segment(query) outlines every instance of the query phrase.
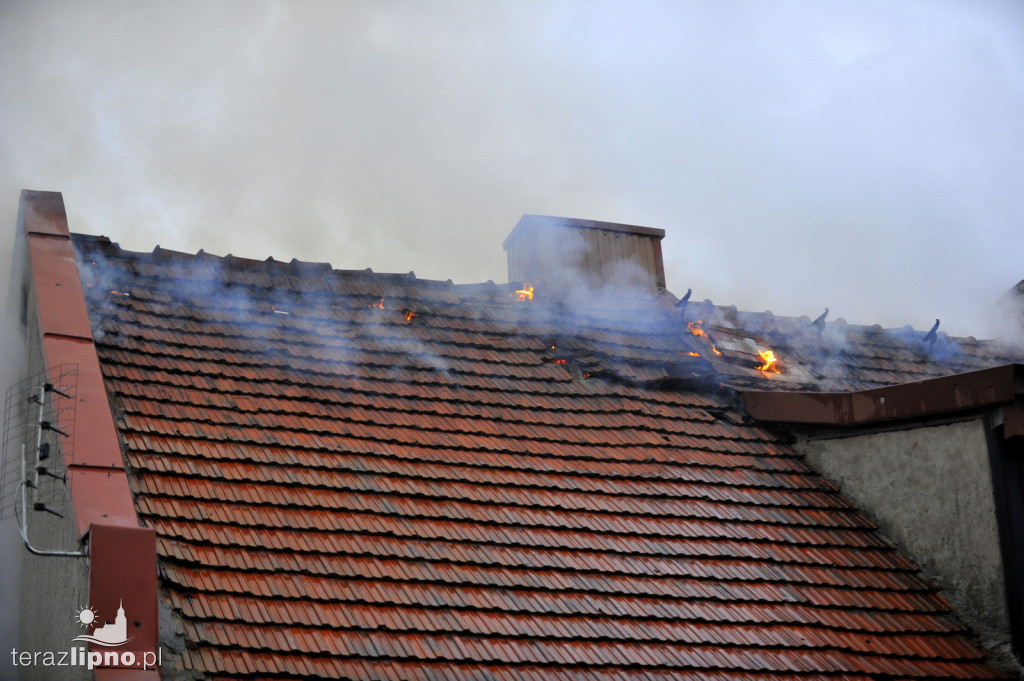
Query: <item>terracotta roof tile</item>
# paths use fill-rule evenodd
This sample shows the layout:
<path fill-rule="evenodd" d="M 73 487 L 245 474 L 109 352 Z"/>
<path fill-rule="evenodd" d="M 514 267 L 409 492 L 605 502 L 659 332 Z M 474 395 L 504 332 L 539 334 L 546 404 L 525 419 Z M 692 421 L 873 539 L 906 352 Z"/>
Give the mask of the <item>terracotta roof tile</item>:
<path fill-rule="evenodd" d="M 986 344 L 922 345 L 916 334 L 837 326 L 821 336 L 789 320 L 691 304 L 686 314 L 734 335 L 754 331 L 792 366 L 791 375 L 767 376 L 753 368 L 690 357 L 697 347 L 676 310 L 645 301 L 630 309 L 515 303 L 502 286 L 460 286 L 408 276 L 334 271 L 328 265 L 123 251 L 104 239 L 79 237 L 76 242 L 96 343 L 121 434 L 140 520 L 156 530 L 162 589 L 187 642 L 170 663 L 212 679 L 328 678 L 507 681 L 644 679 L 791 680 L 815 676 L 862 681 L 880 678 L 998 678 L 949 612 L 949 605 L 830 484 L 772 432 L 747 421 L 716 383 L 800 386 L 872 387 L 999 361 L 1000 352 Z"/>

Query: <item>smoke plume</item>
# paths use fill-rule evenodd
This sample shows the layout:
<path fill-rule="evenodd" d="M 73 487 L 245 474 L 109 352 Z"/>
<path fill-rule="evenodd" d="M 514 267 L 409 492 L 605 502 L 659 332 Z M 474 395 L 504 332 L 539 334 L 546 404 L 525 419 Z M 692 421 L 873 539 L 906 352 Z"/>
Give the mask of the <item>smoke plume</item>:
<path fill-rule="evenodd" d="M 1023 208 L 1015 198 L 1024 176 L 1024 5 L 1010 1 L 948 2 L 617 3 L 535 2 L 498 3 L 126 2 L 67 3 L 14 1 L 0 7 L 0 211 L 13 222 L 19 188 L 63 191 L 73 231 L 108 235 L 132 250 L 167 249 L 330 262 L 338 268 L 417 273 L 418 277 L 463 282 L 505 279 L 501 241 L 522 213 L 559 215 L 664 228 L 668 288 L 746 309 L 812 316 L 827 306 L 852 323 L 927 329 L 938 316 L 950 335 L 994 334 L 995 300 L 1021 278 Z"/>

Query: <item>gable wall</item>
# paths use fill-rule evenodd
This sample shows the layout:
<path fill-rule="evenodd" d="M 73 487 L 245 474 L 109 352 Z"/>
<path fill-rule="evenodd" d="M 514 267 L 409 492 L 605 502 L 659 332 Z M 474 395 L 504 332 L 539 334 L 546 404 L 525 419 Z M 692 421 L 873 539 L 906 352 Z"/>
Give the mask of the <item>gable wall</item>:
<path fill-rule="evenodd" d="M 843 493 L 868 515 L 892 541 L 943 589 L 943 594 L 951 601 L 958 616 L 978 633 L 990 650 L 1000 652 L 1010 661 L 1010 636 L 997 522 L 984 420 L 979 416 L 970 420 L 947 424 L 827 438 L 802 437 L 796 446 L 815 468 L 841 487 Z"/>
<path fill-rule="evenodd" d="M 88 631 L 82 628 L 75 618 L 80 609 L 88 605 L 88 560 L 83 557 L 39 556 L 31 553 L 20 542 L 15 548 L 17 556 L 8 557 L 22 562 L 22 583 L 19 622 L 19 653 L 26 652 L 68 651 L 72 645 L 83 648 L 84 644 L 71 644 L 73 638 Z M 78 549 L 75 519 L 70 513 L 63 519 L 44 513 L 32 513 L 32 538 L 46 538 L 45 548 Z M 27 291 L 28 301 L 27 336 L 28 376 L 38 375 L 45 370 L 34 289 Z M 54 678 L 55 668 L 39 665 L 19 666 L 14 671 L 20 681 Z M 82 666 L 65 666 L 60 669 L 60 678 L 70 680 L 93 678 L 91 672 Z"/>

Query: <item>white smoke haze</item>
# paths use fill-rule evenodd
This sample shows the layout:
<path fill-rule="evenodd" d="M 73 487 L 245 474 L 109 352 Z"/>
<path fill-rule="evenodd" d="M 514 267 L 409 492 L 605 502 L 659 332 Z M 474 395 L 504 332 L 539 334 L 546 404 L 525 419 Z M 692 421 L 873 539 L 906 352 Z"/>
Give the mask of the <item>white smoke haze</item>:
<path fill-rule="evenodd" d="M 7 0 L 0 8 L 0 210 L 13 230 L 20 188 L 62 191 L 73 231 L 106 235 L 130 250 L 166 249 L 329 262 L 336 268 L 399 272 L 462 283 L 507 279 L 502 241 L 524 212 L 662 227 L 669 289 L 744 309 L 815 318 L 825 307 L 851 323 L 928 329 L 937 316 L 948 334 L 990 336 L 997 332 L 996 300 L 1024 276 L 1024 204 L 1017 198 L 1024 183 L 1024 4 L 1016 2 L 567 2 L 60 2 Z"/>

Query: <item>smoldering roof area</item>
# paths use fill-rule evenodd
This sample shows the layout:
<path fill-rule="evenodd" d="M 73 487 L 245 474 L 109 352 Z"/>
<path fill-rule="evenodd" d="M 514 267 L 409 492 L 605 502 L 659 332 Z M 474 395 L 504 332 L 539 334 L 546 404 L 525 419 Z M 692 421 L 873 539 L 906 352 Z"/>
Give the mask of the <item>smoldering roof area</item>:
<path fill-rule="evenodd" d="M 928 329 L 937 317 L 949 334 L 987 337 L 1008 332 L 998 324 L 997 298 L 1022 278 L 1024 207 L 1015 199 L 1024 176 L 1024 6 L 1014 2 L 790 3 L 372 3 L 67 3 L 14 1 L 0 7 L 0 211 L 13 227 L 19 188 L 63 191 L 73 232 L 108 235 L 132 250 L 166 249 L 329 262 L 336 268 L 400 272 L 463 283 L 505 278 L 503 239 L 523 212 L 567 216 L 663 228 L 667 287 L 741 309 L 815 318 L 825 307 L 851 323 Z"/>
<path fill-rule="evenodd" d="M 841 392 L 882 387 L 983 369 L 1020 361 L 1020 353 L 995 342 L 951 338 L 940 330 L 886 329 L 833 322 L 751 313 L 655 291 L 648 280 L 661 269 L 629 268 L 616 286 L 622 268 L 603 268 L 591 233 L 573 233 L 565 226 L 524 220 L 519 227 L 549 227 L 552 233 L 520 229 L 513 245 L 537 283 L 465 284 L 419 279 L 414 272 L 383 274 L 366 270 L 338 271 L 323 263 L 264 261 L 156 249 L 150 253 L 128 252 L 105 237 L 72 235 L 96 343 L 117 353 L 146 348 L 189 364 L 172 332 L 155 331 L 151 342 L 142 340 L 149 325 L 186 325 L 191 341 L 227 359 L 294 372 L 293 383 L 302 385 L 312 359 L 346 376 L 370 366 L 370 375 L 404 383 L 478 387 L 477 378 L 517 380 L 519 372 L 553 365 L 557 378 L 587 392 L 597 382 L 686 391 L 783 390 Z M 528 256 L 532 245 L 561 252 L 564 246 L 579 245 L 589 254 L 588 262 L 565 265 L 574 275 L 560 282 L 546 278 L 552 271 Z M 613 278 L 578 286 L 600 271 Z M 485 363 L 483 368 L 466 361 L 468 355 Z"/>

